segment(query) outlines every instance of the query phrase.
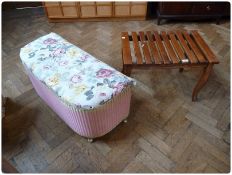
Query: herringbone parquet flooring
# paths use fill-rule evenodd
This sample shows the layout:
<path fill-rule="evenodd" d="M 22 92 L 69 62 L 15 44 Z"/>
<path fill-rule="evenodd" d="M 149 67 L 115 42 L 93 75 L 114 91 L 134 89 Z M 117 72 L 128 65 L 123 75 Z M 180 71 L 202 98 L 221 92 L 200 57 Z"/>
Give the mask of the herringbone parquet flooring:
<path fill-rule="evenodd" d="M 3 16 L 2 37 L 2 94 L 10 98 L 7 103 L 6 116 L 3 120 L 3 156 L 21 172 L 27 173 L 42 172 L 64 173 L 105 172 L 114 173 L 118 172 L 129 173 L 193 172 L 198 173 L 225 173 L 230 171 L 230 131 L 229 127 L 230 119 L 230 34 L 230 21 L 223 21 L 221 25 L 217 25 L 213 22 L 189 23 L 177 22 L 168 22 L 160 26 L 155 25 L 154 20 L 119 22 L 87 22 L 65 23 L 48 23 L 45 16 L 36 13 L 21 15 L 21 11 L 7 16 Z M 153 69 L 143 70 L 133 70 L 131 76 L 138 81 L 137 85 L 133 90 L 133 95 L 131 105 L 131 111 L 127 123 L 118 125 L 113 131 L 91 144 L 85 139 L 74 133 L 36 94 L 20 62 L 19 53 L 21 47 L 40 36 L 52 31 L 57 33 L 118 70 L 122 69 L 120 31 L 163 30 L 173 30 L 177 28 L 197 29 L 211 46 L 221 63 L 216 66 L 207 84 L 200 93 L 198 102 L 191 102 L 191 93 L 199 74 L 199 70 L 188 69 L 181 73 L 177 70 L 157 70 Z"/>

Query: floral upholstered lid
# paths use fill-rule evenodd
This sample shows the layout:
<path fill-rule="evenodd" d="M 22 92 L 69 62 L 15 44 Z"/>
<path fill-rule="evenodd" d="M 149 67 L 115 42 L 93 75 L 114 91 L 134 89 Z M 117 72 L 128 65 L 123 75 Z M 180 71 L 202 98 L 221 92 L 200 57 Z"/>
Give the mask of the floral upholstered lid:
<path fill-rule="evenodd" d="M 49 34 L 41 37 L 21 48 L 20 55 L 22 61 L 31 72 L 42 82 L 49 88 L 68 105 L 74 105 L 79 107 L 88 109 L 91 108 L 95 108 L 103 104 L 121 92 L 125 88 L 135 83 L 134 80 L 124 75 L 108 65 L 95 58 L 91 55 L 72 44 L 68 42 L 60 36 L 54 33 Z"/>

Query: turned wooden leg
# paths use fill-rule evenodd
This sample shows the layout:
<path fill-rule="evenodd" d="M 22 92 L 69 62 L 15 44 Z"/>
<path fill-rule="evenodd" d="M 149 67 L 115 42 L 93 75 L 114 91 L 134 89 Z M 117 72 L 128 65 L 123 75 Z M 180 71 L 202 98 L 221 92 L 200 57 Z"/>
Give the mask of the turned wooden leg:
<path fill-rule="evenodd" d="M 196 101 L 197 100 L 197 96 L 199 92 L 203 87 L 206 83 L 212 70 L 213 66 L 213 64 L 209 64 L 209 65 L 206 66 L 208 67 L 205 67 L 200 77 L 200 78 L 197 83 L 193 90 L 192 97 L 192 101 Z"/>
<path fill-rule="evenodd" d="M 184 68 L 179 68 L 179 72 L 183 72 Z"/>
<path fill-rule="evenodd" d="M 122 73 L 128 76 L 130 76 L 131 72 L 131 67 L 127 65 L 123 65 L 123 68 Z"/>

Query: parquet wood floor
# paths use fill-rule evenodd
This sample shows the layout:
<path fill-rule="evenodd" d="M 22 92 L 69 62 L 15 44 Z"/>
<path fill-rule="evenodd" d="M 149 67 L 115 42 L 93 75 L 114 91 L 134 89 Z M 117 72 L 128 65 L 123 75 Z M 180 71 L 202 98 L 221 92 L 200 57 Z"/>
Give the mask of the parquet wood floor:
<path fill-rule="evenodd" d="M 7 102 L 6 115 L 2 122 L 3 130 L 3 156 L 22 173 L 46 172 L 63 173 L 107 172 L 112 173 L 157 173 L 166 172 L 225 173 L 230 171 L 230 90 L 230 21 L 223 21 L 220 26 L 212 22 L 189 23 L 179 22 L 169 22 L 157 27 L 155 20 L 119 22 L 87 22 L 65 23 L 48 23 L 45 17 L 40 13 L 27 13 L 15 12 L 3 17 L 2 36 L 2 94 L 10 98 Z M 214 66 L 214 71 L 207 84 L 200 93 L 198 102 L 191 102 L 191 93 L 200 71 L 192 69 L 186 69 L 182 74 L 177 70 L 133 70 L 131 75 L 138 81 L 137 85 L 133 90 L 133 95 L 131 105 L 131 111 L 127 123 L 118 125 L 113 131 L 91 144 L 85 139 L 74 133 L 36 94 L 20 62 L 19 53 L 21 47 L 40 36 L 51 32 L 55 32 L 118 70 L 122 70 L 120 31 L 173 30 L 177 28 L 197 29 L 212 48 L 220 61 L 219 65 Z"/>

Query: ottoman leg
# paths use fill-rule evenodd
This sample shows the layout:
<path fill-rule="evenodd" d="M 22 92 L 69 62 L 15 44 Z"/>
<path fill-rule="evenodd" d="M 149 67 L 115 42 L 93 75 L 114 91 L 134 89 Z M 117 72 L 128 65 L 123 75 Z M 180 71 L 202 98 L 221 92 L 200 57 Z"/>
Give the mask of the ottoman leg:
<path fill-rule="evenodd" d="M 91 142 L 92 144 L 93 140 L 92 138 L 88 138 L 87 140 L 90 144 Z"/>
<path fill-rule="evenodd" d="M 122 121 L 125 123 L 129 122 L 127 120 L 127 118 Z"/>

